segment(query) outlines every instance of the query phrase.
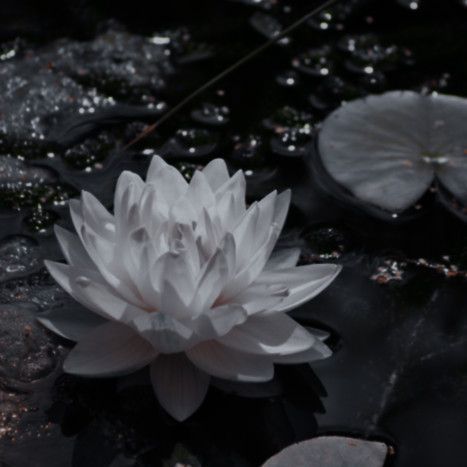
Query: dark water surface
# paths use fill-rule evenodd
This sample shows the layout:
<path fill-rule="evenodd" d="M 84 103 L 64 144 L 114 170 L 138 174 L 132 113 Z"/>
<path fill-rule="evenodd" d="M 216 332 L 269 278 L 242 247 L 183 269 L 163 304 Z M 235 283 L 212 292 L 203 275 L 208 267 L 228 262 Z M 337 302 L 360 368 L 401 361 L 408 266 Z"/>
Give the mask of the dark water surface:
<path fill-rule="evenodd" d="M 467 10 L 462 1 L 344 1 L 338 8 L 311 21 L 202 96 L 149 137 L 125 152 L 121 148 L 176 101 L 318 3 L 296 0 L 230 0 L 151 2 L 136 0 L 120 7 L 109 1 L 14 1 L 0 5 L 0 412 L 0 467 L 117 467 L 172 466 L 179 462 L 195 466 L 256 466 L 287 445 L 322 433 L 336 433 L 383 440 L 395 448 L 388 465 L 403 467 L 465 467 L 467 463 L 467 231 L 463 211 L 435 187 L 415 207 L 397 217 L 359 204 L 332 183 L 318 163 L 314 142 L 320 121 L 344 100 L 392 89 L 410 89 L 467 95 Z M 302 262 L 330 261 L 345 265 L 342 274 L 322 295 L 291 313 L 303 323 L 329 329 L 334 356 L 315 365 L 279 368 L 272 384 L 237 387 L 212 387 L 202 408 L 184 424 L 176 423 L 158 407 L 144 372 L 126 380 L 85 380 L 61 374 L 60 365 L 70 345 L 37 326 L 35 317 L 52 307 L 79 307 L 48 277 L 41 260 L 61 257 L 50 229 L 54 222 L 69 225 L 66 200 L 86 188 L 110 206 L 116 176 L 125 168 L 144 174 L 152 154 L 162 154 L 189 175 L 213 157 L 224 157 L 233 169 L 246 169 L 251 200 L 277 188 L 293 188 L 293 205 L 281 244 L 302 246 Z"/>

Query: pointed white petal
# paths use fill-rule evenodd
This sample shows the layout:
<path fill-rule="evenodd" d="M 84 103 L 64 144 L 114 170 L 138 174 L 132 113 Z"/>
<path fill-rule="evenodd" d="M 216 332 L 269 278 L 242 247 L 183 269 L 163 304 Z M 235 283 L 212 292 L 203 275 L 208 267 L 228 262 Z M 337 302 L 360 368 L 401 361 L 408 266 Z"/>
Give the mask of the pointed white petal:
<path fill-rule="evenodd" d="M 95 196 L 88 192 L 82 191 L 81 195 L 82 203 L 82 212 L 84 221 L 96 234 L 108 240 L 113 240 L 115 236 L 115 225 L 114 218 L 100 202 Z"/>
<path fill-rule="evenodd" d="M 78 236 L 72 233 L 56 224 L 54 227 L 54 231 L 66 260 L 69 264 L 80 268 L 89 269 L 95 269 L 96 267 L 83 246 Z"/>
<path fill-rule="evenodd" d="M 312 265 L 302 266 L 287 270 L 271 271 L 265 272 L 259 277 L 257 282 L 262 283 L 280 283 L 289 287 L 290 294 L 282 301 L 280 305 L 273 310 L 275 312 L 285 312 L 297 307 L 313 298 L 330 285 L 342 269 L 340 265 L 326 264 L 316 264 Z"/>
<path fill-rule="evenodd" d="M 177 223 L 186 223 L 198 221 L 197 220 L 198 215 L 191 202 L 187 201 L 186 197 L 181 197 L 171 206 L 170 216 L 173 221 Z"/>
<path fill-rule="evenodd" d="M 161 224 L 168 220 L 169 213 L 169 206 L 166 202 L 164 197 L 158 194 L 154 185 L 147 183 L 143 190 L 139 206 L 140 217 L 148 228 L 152 231 L 157 230 Z"/>
<path fill-rule="evenodd" d="M 186 181 L 179 171 L 172 166 L 166 163 L 163 159 L 158 156 L 154 156 L 149 167 L 146 179 L 147 183 L 151 183 L 156 189 L 159 196 L 164 199 L 168 206 L 172 206 L 180 197 L 184 195 L 187 189 L 188 185 Z"/>
<path fill-rule="evenodd" d="M 284 314 L 275 314 L 275 315 L 263 317 L 251 317 L 242 325 L 234 328 L 227 334 L 218 340 L 230 348 L 248 353 L 263 355 L 287 355 L 307 350 L 315 344 L 317 339 L 291 318 Z"/>
<path fill-rule="evenodd" d="M 225 379 L 236 381 L 251 382 L 257 382 L 268 381 L 272 379 L 274 374 L 274 369 L 273 364 L 269 358 L 240 352 L 230 349 L 215 341 L 207 341 L 199 344 L 188 350 L 186 353 L 189 359 L 198 367 L 210 375 Z"/>
<path fill-rule="evenodd" d="M 210 308 L 219 297 L 228 277 L 228 271 L 227 262 L 223 251 L 219 249 L 216 252 L 205 265 L 201 273 L 196 292 L 191 305 L 193 316 L 196 316 Z"/>
<path fill-rule="evenodd" d="M 248 317 L 248 313 L 242 306 L 235 304 L 227 304 L 210 309 L 199 315 L 197 319 L 192 322 L 191 325 L 195 331 L 203 340 L 216 339 L 228 333 L 232 328 L 245 322 Z"/>
<path fill-rule="evenodd" d="M 211 161 L 206 165 L 202 171 L 205 176 L 207 181 L 214 192 L 221 186 L 229 180 L 229 174 L 226 163 L 223 159 L 218 158 Z"/>
<path fill-rule="evenodd" d="M 263 312 L 267 312 L 276 308 L 289 294 L 289 289 L 283 285 L 253 284 L 241 292 L 232 299 L 233 302 L 241 304 L 245 309 L 249 315 Z"/>
<path fill-rule="evenodd" d="M 169 166 L 161 157 L 156 155 L 152 158 L 147 172 L 146 181 L 147 183 L 151 181 L 157 181 L 162 175 L 163 171 L 169 167 Z"/>
<path fill-rule="evenodd" d="M 255 281 L 255 280 L 261 273 L 270 256 L 279 235 L 279 231 L 276 224 L 273 224 L 269 229 L 269 236 L 261 246 L 254 253 L 251 257 L 246 259 L 246 263 L 240 271 L 236 274 L 235 278 L 228 282 L 222 292 L 222 295 L 225 299 L 232 300 L 240 293 Z"/>
<path fill-rule="evenodd" d="M 270 258 L 265 267 L 265 270 L 274 270 L 290 268 L 295 267 L 299 259 L 300 253 L 300 248 L 288 248 L 286 249 L 281 249 L 277 251 L 273 252 Z"/>
<path fill-rule="evenodd" d="M 206 259 L 211 257 L 214 254 L 223 234 L 221 227 L 216 221 L 215 216 L 211 217 L 211 215 L 206 208 L 203 207 L 200 214 L 196 228 L 196 233 L 198 236 L 198 243 L 203 255 Z"/>
<path fill-rule="evenodd" d="M 290 204 L 291 198 L 291 191 L 292 190 L 288 189 L 281 193 L 277 196 L 276 201 L 274 212 L 273 221 L 277 226 L 280 233 L 284 225 L 286 219 Z"/>
<path fill-rule="evenodd" d="M 177 253 L 169 253 L 166 258 L 165 263 L 164 280 L 171 283 L 172 288 L 176 290 L 178 295 L 182 300 L 186 304 L 190 303 L 194 293 L 196 284 L 196 279 L 192 273 L 189 263 L 190 261 L 189 256 L 185 250 Z"/>
<path fill-rule="evenodd" d="M 52 276 L 64 290 L 65 290 L 74 298 L 83 305 L 107 319 L 114 320 L 125 320 L 139 316 L 143 311 L 129 304 L 120 297 L 105 283 L 100 281 L 100 276 L 93 275 L 93 271 L 78 268 L 64 264 L 48 261 L 44 261 L 45 265 Z"/>
<path fill-rule="evenodd" d="M 112 244 L 99 237 L 83 226 L 81 230 L 81 237 L 84 245 L 88 253 L 93 260 L 99 272 L 115 293 L 127 302 L 140 307 L 145 306 L 138 294 L 137 290 L 123 265 L 120 258 L 114 254 L 114 248 Z"/>
<path fill-rule="evenodd" d="M 318 339 L 322 342 L 329 338 L 330 334 L 329 332 L 324 330 L 308 326 L 306 326 L 306 329 Z"/>
<path fill-rule="evenodd" d="M 161 355 L 151 364 L 150 371 L 152 384 L 156 395 L 162 407 L 174 418 L 178 421 L 183 421 L 193 414 L 201 405 L 208 391 L 210 377 L 205 373 L 201 371 L 192 364 L 184 354 L 176 354 L 172 355 Z"/>
<path fill-rule="evenodd" d="M 228 275 L 229 277 L 233 277 L 236 271 L 236 246 L 234 237 L 231 233 L 227 233 L 221 243 L 221 249 L 225 257 Z"/>
<path fill-rule="evenodd" d="M 166 354 L 177 353 L 185 351 L 192 344 L 194 336 L 194 331 L 179 321 L 164 313 L 160 312 L 151 312 L 139 317 L 129 324 L 159 352 Z"/>
<path fill-rule="evenodd" d="M 37 320 L 48 329 L 64 338 L 74 341 L 78 341 L 87 335 L 93 329 L 107 322 L 104 318 L 84 308 L 80 308 L 79 305 L 73 306 L 68 305 L 64 307 L 55 307 L 40 314 Z"/>
<path fill-rule="evenodd" d="M 81 232 L 84 222 L 83 218 L 81 201 L 76 199 L 71 199 L 69 202 L 69 206 L 71 218 L 76 231 L 79 237 L 81 236 Z"/>
<path fill-rule="evenodd" d="M 152 346 L 126 325 L 110 322 L 94 329 L 82 339 L 78 343 L 72 350 L 64 362 L 64 371 L 76 375 L 98 377 L 109 377 L 125 375 L 137 371 L 151 362 L 157 355 Z"/>
<path fill-rule="evenodd" d="M 237 258 L 237 263 L 239 269 L 243 268 L 250 257 L 250 246 L 254 239 L 254 233 L 260 213 L 258 203 L 254 202 L 249 208 L 237 226 L 232 232 L 238 249 Z"/>
<path fill-rule="evenodd" d="M 215 204 L 215 198 L 212 190 L 203 172 L 196 170 L 190 182 L 186 195 L 187 201 L 191 203 L 192 206 L 197 213 L 201 213 L 203 208 L 209 208 Z"/>
<path fill-rule="evenodd" d="M 121 244 L 129 235 L 131 231 L 141 226 L 142 221 L 139 217 L 139 208 L 142 190 L 136 183 L 130 182 L 122 192 L 119 203 L 115 205 L 115 221 L 116 235 L 115 242 Z"/>
<path fill-rule="evenodd" d="M 190 316 L 190 309 L 187 305 L 183 300 L 180 293 L 177 290 L 168 280 L 164 280 L 161 293 L 160 304 L 160 310 L 164 313 L 177 319 L 188 319 Z"/>
<path fill-rule="evenodd" d="M 277 191 L 275 190 L 269 194 L 259 201 L 258 206 L 259 210 L 259 214 L 255 228 L 254 237 L 252 242 L 252 250 L 250 251 L 255 251 L 266 239 L 268 235 L 269 228 L 273 222 L 273 218 L 275 213 L 275 208 L 277 197 Z"/>
<path fill-rule="evenodd" d="M 239 203 L 238 208 L 242 208 L 245 209 L 245 204 L 246 182 L 244 173 L 242 170 L 238 170 L 235 174 L 218 188 L 216 192 L 216 198 L 219 199 L 226 193 L 232 193 L 240 195 L 236 199 Z"/>
<path fill-rule="evenodd" d="M 332 355 L 332 351 L 330 350 L 328 346 L 319 340 L 316 340 L 313 346 L 307 350 L 298 353 L 274 357 L 274 362 L 282 364 L 290 364 L 307 363 L 327 358 Z"/>
<path fill-rule="evenodd" d="M 141 197 L 145 185 L 141 178 L 135 173 L 128 171 L 123 171 L 119 177 L 116 186 L 114 198 L 114 213 L 116 222 L 128 208 L 128 206 L 138 202 Z M 131 185 L 133 188 L 129 189 Z"/>

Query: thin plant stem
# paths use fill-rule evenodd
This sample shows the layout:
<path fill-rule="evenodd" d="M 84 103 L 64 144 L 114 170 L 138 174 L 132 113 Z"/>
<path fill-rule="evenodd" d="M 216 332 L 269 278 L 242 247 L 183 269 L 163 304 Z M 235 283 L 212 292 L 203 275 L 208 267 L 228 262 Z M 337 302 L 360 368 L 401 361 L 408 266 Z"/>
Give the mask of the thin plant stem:
<path fill-rule="evenodd" d="M 158 121 L 145 128 L 138 136 L 125 146 L 126 149 L 135 144 L 153 132 L 162 124 L 202 93 L 220 81 L 225 77 L 258 55 L 298 27 L 323 10 L 340 1 L 341 0 L 327 0 L 322 4 L 303 16 L 276 35 L 228 67 L 191 93 L 163 115 Z"/>

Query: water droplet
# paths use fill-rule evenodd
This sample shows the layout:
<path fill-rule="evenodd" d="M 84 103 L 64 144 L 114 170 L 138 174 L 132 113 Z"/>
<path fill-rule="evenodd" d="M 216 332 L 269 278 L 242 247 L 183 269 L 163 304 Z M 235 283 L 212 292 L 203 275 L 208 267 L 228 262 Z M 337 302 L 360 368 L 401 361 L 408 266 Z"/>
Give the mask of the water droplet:
<path fill-rule="evenodd" d="M 173 165 L 179 170 L 185 179 L 189 182 L 191 179 L 193 175 L 196 170 L 202 170 L 203 166 L 203 165 L 184 162 L 175 162 Z"/>
<path fill-rule="evenodd" d="M 381 44 L 376 36 L 369 34 L 368 35 L 348 36 L 339 41 L 338 45 L 339 49 L 345 52 L 349 57 L 345 62 L 345 67 L 350 71 L 354 73 L 367 74 L 371 74 L 377 71 L 388 71 L 393 69 L 398 66 L 412 64 L 413 60 L 412 54 L 410 50 L 406 48 L 399 48 L 394 45 L 385 46 Z"/>
<path fill-rule="evenodd" d="M 332 71 L 334 67 L 334 64 L 329 56 L 331 51 L 330 47 L 324 46 L 325 47 L 311 49 L 299 55 L 292 60 L 292 66 L 301 72 L 315 77 L 321 77 L 329 75 Z"/>
<path fill-rule="evenodd" d="M 331 76 L 322 82 L 318 87 L 316 93 L 310 95 L 309 100 L 312 106 L 319 111 L 328 110 L 338 107 L 343 102 L 352 100 L 362 96 L 365 92 L 361 89 L 337 76 Z"/>
<path fill-rule="evenodd" d="M 271 130 L 278 134 L 282 133 L 287 129 L 294 128 L 302 130 L 302 132 L 310 134 L 313 128 L 314 120 L 311 114 L 307 112 L 300 111 L 290 106 L 284 106 L 276 111 L 272 116 L 264 120 L 263 121 L 263 126 L 267 129 Z"/>
<path fill-rule="evenodd" d="M 48 206 L 61 204 L 75 194 L 73 188 L 59 183 L 58 178 L 52 170 L 45 167 L 38 167 L 30 166 L 20 160 L 6 156 L 0 156 L 0 207 L 11 209 L 19 210 L 25 207 L 48 205 Z"/>
<path fill-rule="evenodd" d="M 406 8 L 414 11 L 419 9 L 421 1 L 419 0 L 397 0 L 398 3 Z"/>
<path fill-rule="evenodd" d="M 206 156 L 212 153 L 216 148 L 218 139 L 216 135 L 208 130 L 192 128 L 182 129 L 177 130 L 175 137 L 170 140 L 163 148 L 160 152 L 164 153 L 168 152 L 178 157 L 197 157 Z"/>
<path fill-rule="evenodd" d="M 233 140 L 234 144 L 231 158 L 242 167 L 262 166 L 265 162 L 264 145 L 263 138 L 257 134 L 250 134 L 245 137 L 238 136 L 234 136 Z"/>
<path fill-rule="evenodd" d="M 270 14 L 263 13 L 257 12 L 251 17 L 249 21 L 251 25 L 254 29 L 265 37 L 269 39 L 273 38 L 280 34 L 282 30 L 282 26 L 280 22 Z M 286 37 L 282 37 L 279 41 L 275 42 L 280 45 L 288 45 L 290 42 L 290 38 Z"/>
<path fill-rule="evenodd" d="M 191 115 L 193 119 L 197 122 L 202 123 L 209 125 L 218 126 L 225 125 L 229 120 L 230 109 L 226 106 L 220 106 L 209 103 L 203 103 L 201 107 L 193 111 Z"/>
<path fill-rule="evenodd" d="M 299 76 L 297 72 L 292 70 L 288 70 L 276 76 L 276 82 L 280 85 L 284 87 L 292 87 L 296 86 L 299 82 Z"/>
<path fill-rule="evenodd" d="M 345 22 L 352 13 L 353 7 L 356 2 L 355 0 L 347 0 L 345 5 L 343 4 L 339 4 L 333 7 L 324 10 L 310 19 L 307 23 L 314 29 L 324 31 L 342 31 L 345 26 Z"/>
<path fill-rule="evenodd" d="M 24 223 L 29 231 L 40 234 L 46 234 L 50 233 L 53 225 L 58 219 L 58 215 L 51 211 L 43 209 L 40 205 L 34 209 L 30 215 L 24 219 Z"/>
<path fill-rule="evenodd" d="M 309 149 L 309 145 L 312 139 L 311 132 L 303 128 L 288 128 L 277 137 L 273 137 L 270 142 L 272 151 L 280 156 L 293 157 L 300 157 L 305 155 Z"/>

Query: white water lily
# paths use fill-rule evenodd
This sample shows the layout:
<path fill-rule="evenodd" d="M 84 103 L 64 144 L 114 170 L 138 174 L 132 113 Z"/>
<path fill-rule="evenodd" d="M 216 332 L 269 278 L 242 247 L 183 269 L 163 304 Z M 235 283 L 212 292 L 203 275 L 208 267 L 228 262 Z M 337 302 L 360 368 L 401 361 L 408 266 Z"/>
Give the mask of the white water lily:
<path fill-rule="evenodd" d="M 199 407 L 205 397 L 211 376 L 242 382 L 263 382 L 273 378 L 274 363 L 300 363 L 328 357 L 331 353 L 318 334 L 307 330 L 284 313 L 315 296 L 330 284 L 340 270 L 339 266 L 328 264 L 296 266 L 300 251 L 293 249 L 270 255 L 285 221 L 290 201 L 290 192 L 274 192 L 247 208 L 245 201 L 245 179 L 242 170 L 230 177 L 223 159 L 214 160 L 201 171 L 196 171 L 190 183 L 174 168 L 157 156 L 152 159 L 145 183 L 137 174 L 126 171 L 121 174 L 116 187 L 113 216 L 91 193 L 83 192 L 80 200 L 70 201 L 71 216 L 78 236 L 56 226 L 56 234 L 68 264 L 46 261 L 47 268 L 58 283 L 90 312 L 73 313 L 65 310 L 50 313 L 40 321 L 56 333 L 78 342 L 63 364 L 66 372 L 83 376 L 102 377 L 127 375 L 149 364 L 152 384 L 159 403 L 177 420 L 184 420 Z"/>
<path fill-rule="evenodd" d="M 436 94 L 424 95 L 409 91 L 391 91 L 381 95 L 371 96 L 345 104 L 328 116 L 324 122 L 319 138 L 319 149 L 322 162 L 331 176 L 359 199 L 389 211 L 397 213 L 410 207 L 426 192 L 435 180 L 441 184 L 463 204 L 467 206 L 467 133 L 466 129 L 467 109 L 467 99 L 461 97 Z"/>

